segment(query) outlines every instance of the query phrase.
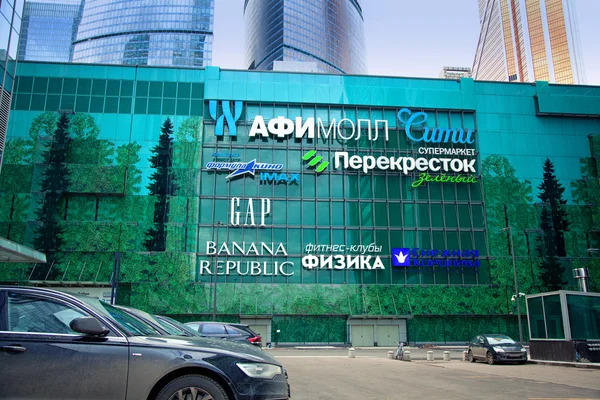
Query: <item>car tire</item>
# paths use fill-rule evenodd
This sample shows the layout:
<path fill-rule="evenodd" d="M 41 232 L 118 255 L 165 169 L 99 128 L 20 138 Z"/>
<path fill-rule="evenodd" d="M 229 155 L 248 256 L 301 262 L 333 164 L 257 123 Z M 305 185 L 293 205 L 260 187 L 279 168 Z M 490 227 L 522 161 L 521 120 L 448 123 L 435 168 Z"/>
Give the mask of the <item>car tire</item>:
<path fill-rule="evenodd" d="M 169 383 L 161 390 L 155 400 L 168 400 L 179 399 L 178 395 L 180 391 L 183 391 L 184 398 L 187 398 L 185 394 L 192 394 L 192 400 L 201 399 L 208 395 L 212 400 L 230 400 L 223 388 L 214 380 L 205 376 L 199 375 L 186 375 L 175 379 Z"/>
<path fill-rule="evenodd" d="M 469 350 L 468 355 L 468 360 L 473 363 L 477 362 L 476 361 L 475 357 L 473 356 L 472 351 Z"/>
<path fill-rule="evenodd" d="M 486 356 L 486 360 L 489 365 L 493 365 L 495 362 L 495 360 L 493 354 L 491 352 L 487 352 Z"/>

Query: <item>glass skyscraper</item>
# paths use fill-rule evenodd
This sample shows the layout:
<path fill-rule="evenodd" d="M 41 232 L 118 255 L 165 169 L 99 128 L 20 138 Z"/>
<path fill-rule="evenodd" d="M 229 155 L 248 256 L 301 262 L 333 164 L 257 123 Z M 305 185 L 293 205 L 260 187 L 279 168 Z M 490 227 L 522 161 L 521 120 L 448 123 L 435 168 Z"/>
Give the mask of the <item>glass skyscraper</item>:
<path fill-rule="evenodd" d="M 362 8 L 357 0 L 245 0 L 244 13 L 246 35 L 246 68 L 253 70 L 273 70 L 274 61 L 302 61 L 316 63 L 318 71 L 337 74 L 365 74 L 367 70 Z"/>
<path fill-rule="evenodd" d="M 25 5 L 19 51 L 19 60 L 62 62 L 69 62 L 73 41 L 77 31 L 78 16 L 82 5 L 82 0 L 39 0 L 35 1 L 27 1 Z"/>
<path fill-rule="evenodd" d="M 573 0 L 479 0 L 480 21 L 481 29 L 473 66 L 473 78 L 480 80 L 530 82 L 539 80 L 565 84 L 585 84 L 585 75 L 579 41 L 578 29 Z"/>
<path fill-rule="evenodd" d="M 211 64 L 213 36 L 214 0 L 86 0 L 83 6 L 81 19 L 73 47 L 72 61 L 78 63 L 98 63 L 140 65 L 203 67 Z"/>
<path fill-rule="evenodd" d="M 22 21 L 23 4 L 25 0 L 1 0 L 0 3 L 0 169 L 1 169 L 7 130 L 13 85 L 16 69 L 17 52 Z"/>

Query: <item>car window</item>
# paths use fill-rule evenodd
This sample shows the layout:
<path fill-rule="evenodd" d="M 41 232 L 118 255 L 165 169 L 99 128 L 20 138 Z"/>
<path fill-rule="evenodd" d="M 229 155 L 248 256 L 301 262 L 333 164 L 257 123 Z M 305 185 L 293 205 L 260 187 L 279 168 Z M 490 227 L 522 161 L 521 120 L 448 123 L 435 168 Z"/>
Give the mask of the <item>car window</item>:
<path fill-rule="evenodd" d="M 227 334 L 225 328 L 223 324 L 203 324 L 201 327 L 201 333 L 206 334 L 223 334 L 223 335 Z"/>
<path fill-rule="evenodd" d="M 513 344 L 517 343 L 514 340 L 507 336 L 501 335 L 497 335 L 499 336 L 488 336 L 487 339 L 490 345 L 509 344 Z"/>
<path fill-rule="evenodd" d="M 227 332 L 228 334 L 233 335 L 248 335 L 248 333 L 237 327 L 231 326 L 232 325 L 228 325 L 226 326 Z"/>
<path fill-rule="evenodd" d="M 15 332 L 28 332 L 58 334 L 79 334 L 70 328 L 70 322 L 77 318 L 89 315 L 83 311 L 70 305 L 58 301 L 20 293 L 9 293 L 8 298 L 8 309 L 7 313 L 8 321 L 8 331 Z"/>
<path fill-rule="evenodd" d="M 192 329 L 197 332 L 199 331 L 199 328 L 200 324 L 194 323 L 186 323 L 188 324 L 184 324 L 188 327 Z"/>

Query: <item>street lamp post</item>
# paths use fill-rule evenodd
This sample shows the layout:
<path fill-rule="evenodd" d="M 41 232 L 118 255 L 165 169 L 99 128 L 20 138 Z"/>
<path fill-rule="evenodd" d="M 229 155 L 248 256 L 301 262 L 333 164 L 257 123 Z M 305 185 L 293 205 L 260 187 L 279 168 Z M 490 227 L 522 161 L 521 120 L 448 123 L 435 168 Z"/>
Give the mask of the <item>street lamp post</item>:
<path fill-rule="evenodd" d="M 523 343 L 523 337 L 521 317 L 520 304 L 519 297 L 520 295 L 518 285 L 516 269 L 515 253 L 513 239 L 512 230 L 511 225 L 507 227 L 502 229 L 502 232 L 507 231 L 509 235 L 511 248 L 513 268 L 514 279 L 515 291 L 515 295 L 517 306 L 518 324 L 519 330 L 519 334 L 520 342 Z"/>
<path fill-rule="evenodd" d="M 214 280 L 213 285 L 213 310 L 212 321 L 216 321 L 217 305 L 217 282 L 218 278 L 217 274 L 218 268 L 218 251 L 219 227 L 223 225 L 223 223 L 217 220 L 216 229 L 216 238 L 215 242 L 217 243 L 217 251 L 215 254 L 215 264 L 213 276 Z"/>

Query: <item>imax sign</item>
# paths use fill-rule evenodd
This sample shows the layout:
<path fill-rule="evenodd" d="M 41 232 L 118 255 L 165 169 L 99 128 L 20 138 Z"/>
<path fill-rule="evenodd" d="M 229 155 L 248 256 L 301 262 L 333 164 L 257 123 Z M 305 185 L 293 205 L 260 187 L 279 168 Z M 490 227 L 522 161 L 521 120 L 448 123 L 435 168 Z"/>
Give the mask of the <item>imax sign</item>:
<path fill-rule="evenodd" d="M 280 173 L 282 174 L 261 172 L 260 175 L 260 181 L 264 183 L 287 184 L 295 184 L 293 183 L 300 184 L 300 174 L 290 174 Z"/>

